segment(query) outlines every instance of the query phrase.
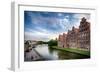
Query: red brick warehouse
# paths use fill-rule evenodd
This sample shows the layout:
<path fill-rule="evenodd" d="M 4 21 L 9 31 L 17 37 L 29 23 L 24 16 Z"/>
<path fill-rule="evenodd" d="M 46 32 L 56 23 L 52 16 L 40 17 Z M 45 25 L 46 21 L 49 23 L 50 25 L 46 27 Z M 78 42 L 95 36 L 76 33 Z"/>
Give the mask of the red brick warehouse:
<path fill-rule="evenodd" d="M 87 21 L 85 17 L 83 17 L 80 22 L 79 28 L 75 28 L 73 25 L 72 30 L 68 30 L 68 33 L 67 34 L 63 33 L 63 35 L 59 35 L 58 42 L 58 47 L 67 48 L 77 48 L 86 49 L 90 50 L 90 22 Z"/>

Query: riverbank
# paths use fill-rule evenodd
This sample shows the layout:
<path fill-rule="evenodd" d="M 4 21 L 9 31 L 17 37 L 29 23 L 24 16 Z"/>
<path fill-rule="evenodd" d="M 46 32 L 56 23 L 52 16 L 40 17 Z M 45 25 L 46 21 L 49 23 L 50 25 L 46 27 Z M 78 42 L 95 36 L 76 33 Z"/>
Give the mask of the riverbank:
<path fill-rule="evenodd" d="M 28 51 L 25 51 L 24 54 L 24 61 L 37 61 L 46 60 L 37 52 L 38 51 L 34 49 L 36 48 L 30 48 L 32 49 L 28 49 Z"/>
<path fill-rule="evenodd" d="M 77 49 L 76 47 L 76 49 L 68 48 L 60 48 L 56 46 L 53 46 L 50 48 L 55 49 L 65 51 L 75 53 L 83 55 L 90 57 L 90 51 L 86 50 Z"/>

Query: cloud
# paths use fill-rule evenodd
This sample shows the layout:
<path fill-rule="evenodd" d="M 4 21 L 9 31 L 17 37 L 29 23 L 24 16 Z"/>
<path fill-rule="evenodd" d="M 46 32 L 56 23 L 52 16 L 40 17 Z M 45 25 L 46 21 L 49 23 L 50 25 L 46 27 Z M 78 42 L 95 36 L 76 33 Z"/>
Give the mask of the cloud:
<path fill-rule="evenodd" d="M 66 17 L 62 19 L 53 17 L 44 17 L 38 16 L 40 17 L 36 17 L 34 18 L 33 16 L 32 20 L 32 24 L 36 24 L 35 28 L 36 27 L 39 27 L 47 29 L 51 28 L 49 29 L 54 30 L 57 32 L 57 31 L 61 31 L 64 30 L 65 32 L 66 29 L 69 25 L 68 26 L 69 22 L 69 21 Z"/>
<path fill-rule="evenodd" d="M 25 40 L 35 40 L 42 41 L 40 40 L 45 41 L 49 41 L 51 39 L 55 39 L 58 35 L 58 33 L 55 34 L 55 33 L 44 30 L 46 29 L 38 28 L 38 30 L 27 29 L 30 31 L 26 31 L 25 34 Z"/>
<path fill-rule="evenodd" d="M 88 20 L 86 21 L 90 21 L 90 14 L 83 13 L 85 14 L 81 13 L 83 14 L 75 14 L 73 15 L 73 19 L 75 19 L 73 23 L 75 27 L 77 27 L 78 28 L 80 24 L 81 19 L 84 17 Z"/>
<path fill-rule="evenodd" d="M 49 12 L 51 13 L 47 12 L 48 13 L 44 12 L 46 13 L 42 12 L 30 12 L 29 10 L 29 13 L 27 12 L 31 19 L 30 23 L 31 22 L 30 26 L 27 27 L 26 25 L 25 30 L 25 39 L 28 40 L 40 40 L 47 41 L 51 39 L 56 39 L 54 38 L 58 37 L 58 35 L 64 32 L 66 33 L 68 30 L 69 28 L 69 30 L 72 29 L 72 26 L 78 27 L 80 25 L 80 21 L 82 17 L 85 17 L 88 21 L 90 18 L 90 14 L 85 14 L 75 13 L 71 14 L 73 13 L 69 14 L 71 13 L 53 13 Z"/>
<path fill-rule="evenodd" d="M 64 31 L 68 31 L 67 30 L 70 26 L 70 22 L 68 18 L 67 20 L 66 16 L 65 18 L 59 20 L 59 24 Z"/>
<path fill-rule="evenodd" d="M 85 17 L 86 19 L 90 19 L 90 14 L 84 13 L 85 14 L 81 13 L 83 14 L 74 14 L 74 16 L 73 17 L 80 20 L 81 18 Z"/>

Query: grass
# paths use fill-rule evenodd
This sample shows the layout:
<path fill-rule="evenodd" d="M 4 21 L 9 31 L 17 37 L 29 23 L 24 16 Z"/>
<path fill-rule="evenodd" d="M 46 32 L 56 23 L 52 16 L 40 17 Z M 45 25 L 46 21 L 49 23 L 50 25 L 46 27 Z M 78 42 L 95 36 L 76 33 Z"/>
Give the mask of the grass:
<path fill-rule="evenodd" d="M 52 46 L 53 50 L 54 49 L 65 51 L 75 53 L 83 55 L 90 56 L 90 51 L 86 50 L 82 50 L 77 48 L 72 49 L 74 48 L 60 48 L 56 46 Z"/>

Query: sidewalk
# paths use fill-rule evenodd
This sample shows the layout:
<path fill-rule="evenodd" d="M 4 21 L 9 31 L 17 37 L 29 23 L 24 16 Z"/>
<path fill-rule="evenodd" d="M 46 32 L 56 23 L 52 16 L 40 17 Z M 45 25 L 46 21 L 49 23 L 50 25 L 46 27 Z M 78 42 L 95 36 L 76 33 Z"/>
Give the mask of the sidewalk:
<path fill-rule="evenodd" d="M 31 48 L 33 49 L 29 51 L 31 52 L 25 52 L 25 54 L 24 59 L 25 57 L 24 61 L 32 61 L 39 60 L 43 59 L 41 55 L 33 48 Z"/>

